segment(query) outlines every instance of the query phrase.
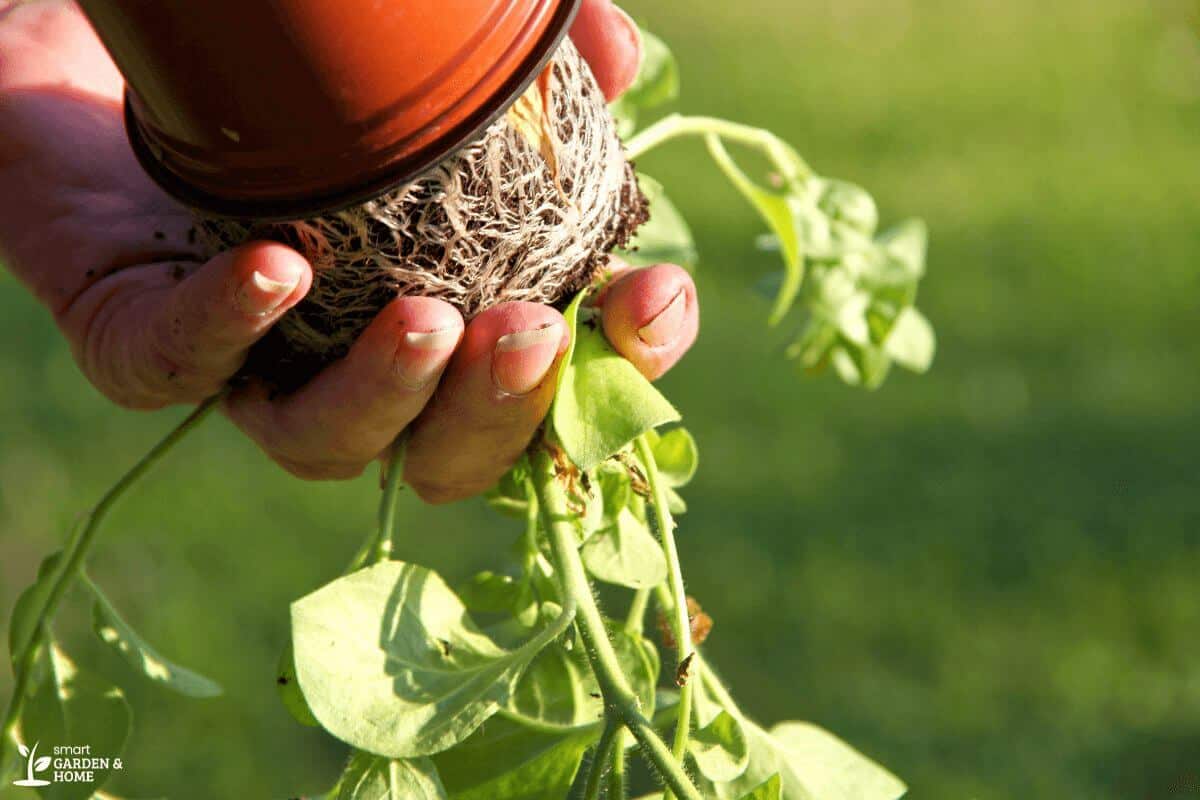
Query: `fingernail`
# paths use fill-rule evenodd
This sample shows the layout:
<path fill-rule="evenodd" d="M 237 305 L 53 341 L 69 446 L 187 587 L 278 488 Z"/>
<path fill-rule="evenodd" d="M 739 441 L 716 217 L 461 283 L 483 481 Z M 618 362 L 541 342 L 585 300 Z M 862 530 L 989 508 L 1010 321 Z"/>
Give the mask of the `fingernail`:
<path fill-rule="evenodd" d="M 646 344 L 651 347 L 662 347 L 673 343 L 679 335 L 682 328 L 686 309 L 686 297 L 685 292 L 682 288 L 667 305 L 664 309 L 657 314 L 649 323 L 638 329 L 638 336 Z"/>
<path fill-rule="evenodd" d="M 290 271 L 294 274 L 280 276 L 280 279 L 272 278 L 258 271 L 254 271 L 249 279 L 238 291 L 236 301 L 240 308 L 246 313 L 258 316 L 266 316 L 276 311 L 292 293 L 298 285 L 301 276 L 299 270 Z"/>
<path fill-rule="evenodd" d="M 438 377 L 444 369 L 458 342 L 462 331 L 459 327 L 427 332 L 405 332 L 402 343 L 397 354 L 396 367 L 399 379 L 408 388 L 415 391 L 425 388 Z"/>
<path fill-rule="evenodd" d="M 556 358 L 563 338 L 561 324 L 555 322 L 540 328 L 511 333 L 499 338 L 495 346 L 493 361 L 493 380 L 500 390 L 510 395 L 519 396 L 527 394 L 539 386 L 546 377 Z"/>

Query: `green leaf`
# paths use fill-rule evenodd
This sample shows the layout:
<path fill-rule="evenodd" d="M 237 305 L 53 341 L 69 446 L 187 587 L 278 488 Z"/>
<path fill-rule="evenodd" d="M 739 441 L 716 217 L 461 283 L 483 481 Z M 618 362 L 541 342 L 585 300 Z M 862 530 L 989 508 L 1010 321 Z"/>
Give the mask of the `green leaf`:
<path fill-rule="evenodd" d="M 677 99 L 679 91 L 679 82 L 677 62 L 669 48 L 662 39 L 642 27 L 638 27 L 642 42 L 642 57 L 637 76 L 625 95 L 630 100 L 640 108 L 649 108 L 665 104 Z"/>
<path fill-rule="evenodd" d="M 676 427 L 660 434 L 656 432 L 650 435 L 651 448 L 661 477 L 668 487 L 680 488 L 690 483 L 698 468 L 698 448 L 692 435 L 684 427 Z"/>
<path fill-rule="evenodd" d="M 788 722 L 779 724 L 769 733 L 750 721 L 742 719 L 750 754 L 747 770 L 733 782 L 710 784 L 707 793 L 723 800 L 740 800 L 775 775 L 779 776 L 782 787 L 781 800 L 896 800 L 908 791 L 904 784 L 887 770 L 870 760 L 830 733 L 808 723 Z"/>
<path fill-rule="evenodd" d="M 483 571 L 473 576 L 457 587 L 457 593 L 468 610 L 483 613 L 515 613 L 527 596 L 523 589 L 523 585 L 511 576 L 499 574 L 489 571 Z"/>
<path fill-rule="evenodd" d="M 638 178 L 639 184 L 649 203 L 649 219 L 640 228 L 620 254 L 624 260 L 636 266 L 647 266 L 664 262 L 678 264 L 690 269 L 695 266 L 698 258 L 692 233 L 684 218 L 666 195 L 661 184 L 649 176 L 639 173 Z"/>
<path fill-rule="evenodd" d="M 890 370 L 891 361 L 883 351 L 878 348 L 870 346 L 862 346 L 843 340 L 830 351 L 830 361 L 841 379 L 848 384 L 874 389 L 882 384 Z"/>
<path fill-rule="evenodd" d="M 123 752 L 132 725 L 132 713 L 121 690 L 101 678 L 78 667 L 55 643 L 51 642 L 43 657 L 47 668 L 47 678 L 29 700 L 20 720 L 21 739 L 25 742 L 41 742 L 54 746 L 87 745 L 93 757 L 118 758 Z M 69 783 L 55 783 L 38 789 L 39 795 L 50 800 L 88 800 L 108 779 L 112 771 L 111 763 L 108 768 L 92 770 L 92 780 Z"/>
<path fill-rule="evenodd" d="M 222 693 L 221 687 L 209 678 L 172 662 L 164 657 L 126 622 L 100 589 L 88 579 L 83 584 L 92 592 L 95 602 L 93 608 L 93 629 L 99 638 L 117 652 L 139 673 L 152 682 L 187 696 L 195 698 L 208 698 L 218 696 Z"/>
<path fill-rule="evenodd" d="M 566 730 L 595 721 L 596 700 L 589 695 L 592 681 L 586 658 L 578 648 L 570 650 L 558 643 L 552 643 L 537 656 L 522 676 L 504 709 L 505 716 L 544 726 L 556 726 Z"/>
<path fill-rule="evenodd" d="M 821 190 L 817 205 L 830 219 L 840 222 L 867 236 L 873 236 L 878 224 L 878 213 L 876 205 L 870 194 L 860 187 L 847 181 L 824 179 L 821 182 Z"/>
<path fill-rule="evenodd" d="M 914 280 L 919 280 L 924 274 L 928 240 L 928 228 L 922 220 L 911 219 L 897 225 L 880 235 L 876 240 L 884 251 L 898 260 L 908 271 Z"/>
<path fill-rule="evenodd" d="M 279 693 L 281 701 L 291 716 L 302 725 L 316 728 L 319 724 L 305 700 L 296 677 L 293 646 L 289 640 L 282 652 L 277 667 L 276 687 Z"/>
<path fill-rule="evenodd" d="M 518 518 L 524 518 L 527 512 L 527 501 L 524 482 L 528 475 L 528 469 L 523 459 L 502 475 L 497 485 L 484 494 L 485 501 L 495 510 L 507 516 Z"/>
<path fill-rule="evenodd" d="M 637 589 L 654 587 L 667 578 L 667 564 L 661 546 L 648 529 L 628 508 L 622 508 L 614 524 L 593 534 L 584 544 L 581 551 L 583 561 L 589 572 L 598 579 L 605 582 Z"/>
<path fill-rule="evenodd" d="M 630 505 L 633 496 L 631 476 L 627 467 L 619 462 L 608 460 L 600 464 L 595 471 L 592 482 L 595 490 L 599 492 L 602 503 L 602 521 L 605 526 L 615 524 L 620 512 Z"/>
<path fill-rule="evenodd" d="M 639 701 L 641 711 L 647 717 L 652 716 L 657 706 L 657 685 L 661 670 L 661 660 L 655 647 L 648 639 L 628 633 L 620 623 L 607 621 L 608 631 L 623 672 Z M 598 683 L 592 693 L 599 694 Z"/>
<path fill-rule="evenodd" d="M 883 348 L 887 355 L 902 366 L 917 372 L 926 372 L 931 365 L 935 350 L 935 337 L 932 327 L 926 318 L 915 308 L 909 307 L 900 311 L 884 343 Z"/>
<path fill-rule="evenodd" d="M 742 797 L 741 800 L 781 800 L 782 796 L 781 791 L 781 781 L 780 776 L 776 774 L 747 794 Z"/>
<path fill-rule="evenodd" d="M 591 726 L 569 736 L 540 731 L 513 720 L 498 716 L 460 745 L 433 757 L 451 800 L 555 800 L 566 797 L 574 781 L 585 752 L 599 736 L 599 726 Z"/>
<path fill-rule="evenodd" d="M 360 752 L 352 756 L 336 787 L 328 796 L 329 800 L 447 800 L 447 795 L 433 762 L 428 758 L 409 760 L 387 759 Z"/>
<path fill-rule="evenodd" d="M 503 710 L 503 716 L 538 728 L 557 727 L 567 733 L 578 727 L 594 723 L 603 716 L 604 708 L 598 684 L 589 666 L 582 642 L 576 640 L 571 648 L 557 642 L 544 649 L 522 676 L 512 697 Z M 618 662 L 640 702 L 644 714 L 652 714 L 656 704 L 656 685 L 659 678 L 660 664 L 657 652 L 648 640 L 632 635 L 620 624 L 610 620 L 606 624 Z"/>
<path fill-rule="evenodd" d="M 9 644 L 10 658 L 15 665 L 18 654 L 26 648 L 34 636 L 41 621 L 36 615 L 44 605 L 51 591 L 52 577 L 58 568 L 62 553 L 55 552 L 44 559 L 39 566 L 34 583 L 25 589 L 18 598 L 14 606 L 9 625 Z"/>
<path fill-rule="evenodd" d="M 771 325 L 779 323 L 794 303 L 802 284 L 804 273 L 804 254 L 794 219 L 793 206 L 788 197 L 760 187 L 741 170 L 716 135 L 710 133 L 706 138 L 709 150 L 714 160 L 734 185 L 758 212 L 778 241 L 784 264 L 784 275 L 769 318 Z"/>
<path fill-rule="evenodd" d="M 461 602 L 438 575 L 424 567 L 388 560 L 339 579 L 292 604 L 292 624 L 297 678 L 310 709 L 326 731 L 357 748 L 395 759 L 438 753 L 461 742 L 506 701 L 519 674 L 536 653 L 535 643 L 507 652 L 479 630 Z"/>
<path fill-rule="evenodd" d="M 717 782 L 733 781 L 745 771 L 749 763 L 749 751 L 742 725 L 729 711 L 722 710 L 712 721 L 695 731 L 689 743 L 689 750 L 700 773 L 710 780 Z"/>
<path fill-rule="evenodd" d="M 666 491 L 669 511 L 674 515 L 678 515 L 686 513 L 688 508 L 686 501 L 673 489 L 668 487 Z"/>
<path fill-rule="evenodd" d="M 569 457 L 581 470 L 590 470 L 621 449 L 639 435 L 659 425 L 679 420 L 679 413 L 637 369 L 614 350 L 596 325 L 568 316 L 568 323 L 574 325 L 571 350 L 560 375 L 559 386 L 551 411 L 554 432 Z M 578 313 L 579 297 L 567 311 Z"/>

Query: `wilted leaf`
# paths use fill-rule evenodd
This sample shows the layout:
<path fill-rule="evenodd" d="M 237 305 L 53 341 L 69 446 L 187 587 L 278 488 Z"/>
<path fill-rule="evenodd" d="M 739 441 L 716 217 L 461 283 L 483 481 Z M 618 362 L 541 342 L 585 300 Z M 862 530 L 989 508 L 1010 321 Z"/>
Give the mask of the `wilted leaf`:
<path fill-rule="evenodd" d="M 139 673 L 151 681 L 189 697 L 198 698 L 216 697 L 222 693 L 221 687 L 209 678 L 172 662 L 164 657 L 124 620 L 101 590 L 92 581 L 84 581 L 84 585 L 92 592 L 95 602 L 93 608 L 93 629 L 99 638 L 118 653 Z"/>
<path fill-rule="evenodd" d="M 339 579 L 292 604 L 292 623 L 297 677 L 310 710 L 327 731 L 359 749 L 397 759 L 438 753 L 464 740 L 510 696 L 515 680 L 537 651 L 530 646 L 507 652 L 477 628 L 460 600 L 437 574 L 423 567 L 388 560 Z"/>

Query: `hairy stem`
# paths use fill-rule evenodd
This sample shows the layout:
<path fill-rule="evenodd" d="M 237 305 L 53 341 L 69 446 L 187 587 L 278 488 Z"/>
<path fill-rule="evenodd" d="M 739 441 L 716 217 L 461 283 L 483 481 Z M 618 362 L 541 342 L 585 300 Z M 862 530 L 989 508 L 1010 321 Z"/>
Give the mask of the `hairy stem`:
<path fill-rule="evenodd" d="M 612 763 L 608 773 L 607 788 L 608 797 L 613 800 L 621 800 L 626 797 L 625 765 L 626 733 L 620 729 L 615 736 L 616 742 L 612 754 Z M 635 637 L 641 637 L 643 633 L 645 616 L 651 593 L 650 588 L 635 590 L 625 624 L 625 630 Z"/>
<path fill-rule="evenodd" d="M 607 721 L 592 758 L 585 786 L 583 800 L 599 800 L 604 783 L 604 773 L 618 744 L 622 729 L 620 721 L 610 716 Z M 623 795 L 612 796 L 610 792 L 610 800 L 623 800 Z"/>
<path fill-rule="evenodd" d="M 533 453 L 534 479 L 565 597 L 573 598 L 580 609 L 575 623 L 585 646 L 589 661 L 604 699 L 608 714 L 617 716 L 634 736 L 647 760 L 676 795 L 687 800 L 701 800 L 701 796 L 641 710 L 639 701 L 622 672 L 591 590 L 583 564 L 578 552 L 578 543 L 564 489 L 558 482 L 552 458 L 543 446 Z"/>
<path fill-rule="evenodd" d="M 677 651 L 677 678 L 680 684 L 679 708 L 672 754 L 681 763 L 686 754 L 691 724 L 691 714 L 694 686 L 693 679 L 688 679 L 686 673 L 698 670 L 691 637 L 691 623 L 689 617 L 680 561 L 674 535 L 675 525 L 669 510 L 665 484 L 663 482 L 648 438 L 644 434 L 635 440 L 635 449 L 645 469 L 652 496 L 652 504 L 668 567 L 668 579 L 672 600 L 671 623 Z M 673 800 L 669 786 L 664 793 L 664 800 Z"/>
<path fill-rule="evenodd" d="M 624 800 L 627 793 L 625 777 L 625 751 L 626 733 L 623 729 L 616 732 L 615 743 L 612 754 L 612 764 L 608 774 L 607 789 L 609 800 Z"/>
<path fill-rule="evenodd" d="M 3 734 L 0 738 L 0 768 L 11 756 L 10 748 L 16 737 L 16 731 L 26 698 L 31 688 L 30 683 L 38 655 L 44 643 L 45 631 L 67 589 L 81 572 L 101 525 L 116 502 L 176 445 L 201 423 L 218 405 L 225 395 L 225 390 L 203 402 L 113 485 L 76 528 L 66 544 L 55 568 L 45 579 L 51 587 L 32 616 L 36 623 L 25 636 L 21 630 L 13 642 L 14 684 L 13 693 L 4 717 Z"/>

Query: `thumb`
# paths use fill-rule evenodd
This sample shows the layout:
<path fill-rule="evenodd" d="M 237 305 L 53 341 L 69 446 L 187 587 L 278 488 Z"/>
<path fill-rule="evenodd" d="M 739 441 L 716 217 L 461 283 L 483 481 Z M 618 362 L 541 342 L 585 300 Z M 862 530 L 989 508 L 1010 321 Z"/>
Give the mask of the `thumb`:
<path fill-rule="evenodd" d="M 583 0 L 570 32 L 573 43 L 590 67 L 607 101 L 611 102 L 631 86 L 637 74 L 641 59 L 641 39 L 634 21 L 610 0 Z"/>
<path fill-rule="evenodd" d="M 106 396 L 121 405 L 134 408 L 156 408 L 175 403 L 195 403 L 217 392 L 241 365 L 250 346 L 307 293 L 312 281 L 312 267 L 299 253 L 283 245 L 269 242 L 251 242 L 220 254 L 201 266 L 188 262 L 164 262 L 124 269 L 92 285 L 58 316 L 85 376 Z"/>

